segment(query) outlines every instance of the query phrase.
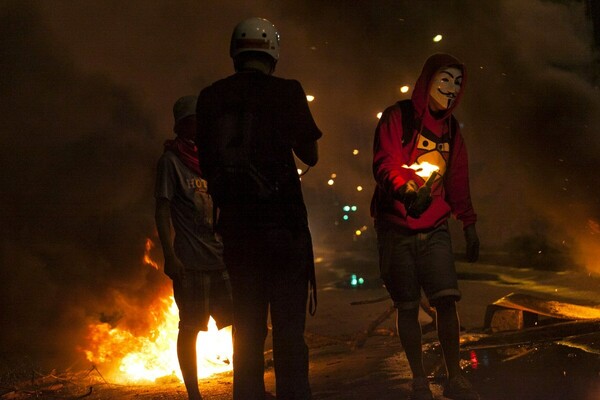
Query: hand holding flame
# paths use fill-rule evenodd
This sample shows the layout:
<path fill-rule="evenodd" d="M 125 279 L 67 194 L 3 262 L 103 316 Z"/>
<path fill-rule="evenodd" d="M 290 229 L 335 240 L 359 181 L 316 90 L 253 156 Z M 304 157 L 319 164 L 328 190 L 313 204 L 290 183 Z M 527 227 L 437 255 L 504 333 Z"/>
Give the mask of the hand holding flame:
<path fill-rule="evenodd" d="M 438 167 L 427 162 L 420 164 L 415 163 L 410 166 L 403 165 L 403 167 L 415 170 L 416 174 L 424 178 L 427 178 L 425 184 L 419 188 L 413 180 L 409 180 L 406 184 L 401 187 L 399 192 L 401 199 L 405 206 L 408 216 L 417 219 L 430 207 L 432 201 L 431 192 L 431 188 L 438 174 L 439 167 Z"/>

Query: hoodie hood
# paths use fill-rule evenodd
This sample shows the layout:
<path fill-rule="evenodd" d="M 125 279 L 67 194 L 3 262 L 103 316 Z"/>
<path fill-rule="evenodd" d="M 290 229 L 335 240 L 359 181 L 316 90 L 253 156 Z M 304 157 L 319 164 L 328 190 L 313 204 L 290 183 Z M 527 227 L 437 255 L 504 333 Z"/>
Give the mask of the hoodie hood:
<path fill-rule="evenodd" d="M 432 117 L 428 106 L 430 99 L 430 90 L 433 78 L 440 69 L 452 66 L 460 68 L 463 74 L 463 77 L 461 89 L 451 107 L 446 110 L 438 120 L 444 120 L 450 116 L 459 103 L 464 92 L 466 80 L 466 69 L 463 63 L 451 55 L 439 53 L 433 55 L 426 60 L 421 73 L 415 85 L 411 98 L 417 113 L 422 119 L 428 117 Z"/>

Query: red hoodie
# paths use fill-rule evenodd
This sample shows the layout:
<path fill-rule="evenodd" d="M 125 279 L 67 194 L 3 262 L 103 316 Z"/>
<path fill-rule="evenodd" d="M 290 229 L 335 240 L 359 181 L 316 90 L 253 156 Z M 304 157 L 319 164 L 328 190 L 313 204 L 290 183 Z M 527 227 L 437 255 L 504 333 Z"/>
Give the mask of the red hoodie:
<path fill-rule="evenodd" d="M 386 109 L 381 118 L 375 132 L 373 170 L 377 184 L 371 205 L 371 212 L 377 226 L 390 224 L 414 231 L 425 231 L 443 224 L 452 213 L 461 222 L 464 228 L 476 222 L 476 216 L 471 201 L 469 185 L 467 152 L 458 123 L 451 123 L 451 114 L 463 95 L 466 79 L 465 66 L 455 58 L 446 54 L 435 54 L 427 60 L 417 81 L 411 98 L 415 111 L 414 133 L 410 142 L 403 145 L 402 112 L 397 104 Z M 412 178 L 420 187 L 426 180 L 418 176 L 414 170 L 402 167 L 426 161 L 438 166 L 440 175 L 433 184 L 431 206 L 417 219 L 407 216 L 405 207 L 401 202 L 393 199 L 391 195 Z M 462 87 L 453 105 L 440 116 L 435 117 L 430 113 L 429 104 L 431 83 L 438 69 L 453 66 L 462 69 L 463 76 Z"/>

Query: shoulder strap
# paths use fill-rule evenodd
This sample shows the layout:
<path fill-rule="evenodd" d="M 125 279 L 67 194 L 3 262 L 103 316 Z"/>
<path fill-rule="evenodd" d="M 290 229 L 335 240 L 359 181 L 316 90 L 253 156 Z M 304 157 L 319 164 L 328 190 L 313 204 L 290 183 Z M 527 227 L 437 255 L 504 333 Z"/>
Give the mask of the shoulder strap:
<path fill-rule="evenodd" d="M 453 148 L 456 141 L 458 125 L 458 121 L 456 119 L 453 115 L 450 115 L 449 133 L 450 137 L 449 138 L 450 148 L 451 152 Z"/>
<path fill-rule="evenodd" d="M 403 145 L 410 142 L 413 138 L 415 130 L 420 130 L 421 121 L 416 117 L 413 102 L 409 99 L 397 101 L 396 105 L 400 108 L 402 116 L 402 127 L 403 131 L 402 140 Z M 455 117 L 451 114 L 449 128 L 450 142 L 450 151 L 454 146 L 458 123 Z"/>
<path fill-rule="evenodd" d="M 400 109 L 402 116 L 402 128 L 403 132 L 402 137 L 402 144 L 410 143 L 413 138 L 414 134 L 415 128 L 420 128 L 420 122 L 415 116 L 415 109 L 411 99 L 407 99 L 405 100 L 401 100 L 396 103 Z"/>

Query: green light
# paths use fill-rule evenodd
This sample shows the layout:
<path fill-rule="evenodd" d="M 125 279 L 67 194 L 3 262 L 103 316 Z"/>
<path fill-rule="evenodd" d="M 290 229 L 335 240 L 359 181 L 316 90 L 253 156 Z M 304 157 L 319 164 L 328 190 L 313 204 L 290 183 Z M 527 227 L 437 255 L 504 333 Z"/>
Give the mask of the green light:
<path fill-rule="evenodd" d="M 354 274 L 351 275 L 351 280 L 350 282 L 351 286 L 356 286 L 358 283 L 357 276 Z"/>
<path fill-rule="evenodd" d="M 343 211 L 347 212 L 350 211 L 351 207 L 350 209 L 350 206 L 347 205 L 343 207 Z"/>
<path fill-rule="evenodd" d="M 344 220 L 348 220 L 349 218 L 349 216 L 348 215 L 344 215 L 343 218 Z"/>
<path fill-rule="evenodd" d="M 352 211 L 356 211 L 357 210 L 357 206 L 352 206 L 351 209 Z"/>
<path fill-rule="evenodd" d="M 358 279 L 358 284 L 360 284 L 360 285 L 364 284 L 364 280 L 362 277 Z"/>

